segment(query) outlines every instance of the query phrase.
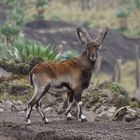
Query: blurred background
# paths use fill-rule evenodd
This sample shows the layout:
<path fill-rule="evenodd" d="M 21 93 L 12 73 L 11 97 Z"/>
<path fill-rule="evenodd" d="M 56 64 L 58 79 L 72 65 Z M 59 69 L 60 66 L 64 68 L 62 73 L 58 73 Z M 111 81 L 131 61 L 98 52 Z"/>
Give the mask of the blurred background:
<path fill-rule="evenodd" d="M 76 27 L 79 25 L 83 25 L 88 31 L 91 36 L 95 38 L 102 28 L 106 26 L 110 26 L 110 30 L 104 42 L 101 50 L 99 50 L 99 56 L 92 81 L 93 85 L 95 85 L 99 82 L 106 81 L 111 81 L 119 84 L 127 90 L 132 97 L 139 89 L 139 60 L 140 38 L 140 0 L 0 0 L 0 87 L 1 99 L 10 97 L 9 94 L 24 94 L 34 90 L 30 87 L 27 76 L 30 70 L 30 67 L 41 61 L 60 60 L 68 59 L 78 55 L 85 50 L 84 48 L 78 39 L 76 32 Z"/>
<path fill-rule="evenodd" d="M 139 24 L 138 24 L 140 20 L 139 18 L 140 2 L 139 0 L 132 0 L 134 1 L 128 0 L 107 0 L 75 0 L 77 1 L 71 0 L 25 0 L 21 1 L 13 0 L 12 1 L 8 0 L 1 0 L 1 18 L 3 19 L 4 16 L 3 13 L 7 12 L 6 9 L 11 10 L 9 14 L 6 16 L 13 16 L 13 20 L 18 20 L 16 19 L 17 17 L 19 21 L 21 19 L 20 24 L 24 22 L 25 23 L 36 20 L 41 19 L 53 20 L 57 21 L 61 20 L 62 21 L 66 21 L 75 24 L 82 24 L 89 27 L 94 27 L 98 28 L 102 27 L 108 24 L 111 28 L 119 30 L 128 36 L 133 37 L 138 37 L 140 34 Z"/>

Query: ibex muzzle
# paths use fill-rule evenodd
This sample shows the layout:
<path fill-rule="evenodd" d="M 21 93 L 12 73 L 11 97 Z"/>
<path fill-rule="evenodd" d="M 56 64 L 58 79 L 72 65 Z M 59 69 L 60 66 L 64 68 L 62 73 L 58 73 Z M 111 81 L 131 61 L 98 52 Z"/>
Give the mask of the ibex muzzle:
<path fill-rule="evenodd" d="M 66 115 L 69 120 L 72 116 L 70 112 L 71 111 L 71 107 L 74 101 L 77 103 L 78 111 L 78 119 L 83 121 L 87 118 L 83 115 L 82 110 L 82 104 L 81 97 L 83 89 L 84 89 L 88 88 L 94 67 L 96 62 L 97 56 L 97 52 L 100 45 L 101 45 L 107 34 L 109 29 L 108 27 L 105 27 L 102 32 L 98 35 L 96 39 L 92 39 L 84 27 L 80 26 L 78 27 L 77 28 L 77 33 L 80 40 L 85 46 L 85 50 L 79 57 L 75 57 L 69 60 L 58 62 L 56 62 L 40 63 L 34 66 L 30 73 L 30 80 L 33 85 L 34 85 L 35 91 L 35 92 L 28 104 L 26 118 L 27 123 L 29 124 L 31 123 L 30 118 L 30 114 L 33 107 L 35 105 L 42 118 L 42 120 L 46 123 L 48 123 L 48 120 L 43 112 L 41 108 L 41 101 L 42 97 L 46 94 L 51 87 L 60 88 L 65 86 L 68 90 L 67 95 L 69 99 L 68 107 L 66 111 Z M 86 41 L 82 41 L 81 37 L 81 33 L 84 37 Z"/>

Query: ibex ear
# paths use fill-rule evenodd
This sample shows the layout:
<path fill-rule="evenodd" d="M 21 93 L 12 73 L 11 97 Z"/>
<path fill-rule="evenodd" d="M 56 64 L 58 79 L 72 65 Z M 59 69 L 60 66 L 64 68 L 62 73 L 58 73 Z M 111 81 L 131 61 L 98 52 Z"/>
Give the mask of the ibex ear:
<path fill-rule="evenodd" d="M 90 36 L 85 28 L 81 26 L 78 26 L 77 29 L 77 34 L 82 44 L 86 45 L 87 44 L 91 42 L 92 42 L 92 40 Z M 85 39 L 85 42 L 81 37 L 81 33 Z"/>
<path fill-rule="evenodd" d="M 105 27 L 97 37 L 95 41 L 97 44 L 101 45 L 103 42 L 109 30 L 109 27 Z"/>

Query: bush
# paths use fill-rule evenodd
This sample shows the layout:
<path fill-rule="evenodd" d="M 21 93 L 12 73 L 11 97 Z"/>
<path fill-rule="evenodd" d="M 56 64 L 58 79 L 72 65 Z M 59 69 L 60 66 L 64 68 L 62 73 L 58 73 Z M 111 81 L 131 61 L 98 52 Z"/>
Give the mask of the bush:
<path fill-rule="evenodd" d="M 78 55 L 78 52 L 73 50 L 69 50 L 65 52 L 62 54 L 62 59 L 65 59 L 66 60 L 74 57 Z"/>
<path fill-rule="evenodd" d="M 135 0 L 135 5 L 137 9 L 140 9 L 140 0 Z"/>
<path fill-rule="evenodd" d="M 53 48 L 50 44 L 46 45 L 44 45 L 38 42 L 30 41 L 32 40 L 27 40 L 23 38 L 18 38 L 14 43 L 9 45 L 9 48 L 5 50 L 5 49 L 1 44 L 0 46 L 1 54 L 5 53 L 5 55 L 4 56 L 0 55 L 2 58 L 9 59 L 9 61 L 26 62 L 28 62 L 28 60 L 33 58 L 36 57 L 41 57 L 46 60 L 54 60 L 59 59 L 59 55 Z"/>

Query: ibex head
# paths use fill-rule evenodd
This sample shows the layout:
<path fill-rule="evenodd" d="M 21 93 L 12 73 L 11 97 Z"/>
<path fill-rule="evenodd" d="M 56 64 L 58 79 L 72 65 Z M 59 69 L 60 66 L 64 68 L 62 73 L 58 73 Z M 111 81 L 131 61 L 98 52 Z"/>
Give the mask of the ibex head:
<path fill-rule="evenodd" d="M 77 33 L 79 38 L 82 43 L 83 44 L 85 45 L 87 54 L 87 58 L 92 62 L 94 62 L 96 60 L 97 56 L 97 51 L 100 46 L 103 42 L 108 32 L 109 28 L 107 27 L 105 27 L 102 31 L 96 38 L 97 39 L 92 39 L 84 27 L 80 26 L 78 27 L 77 28 Z M 85 39 L 85 40 L 84 42 L 81 38 L 81 35 L 82 33 Z"/>

